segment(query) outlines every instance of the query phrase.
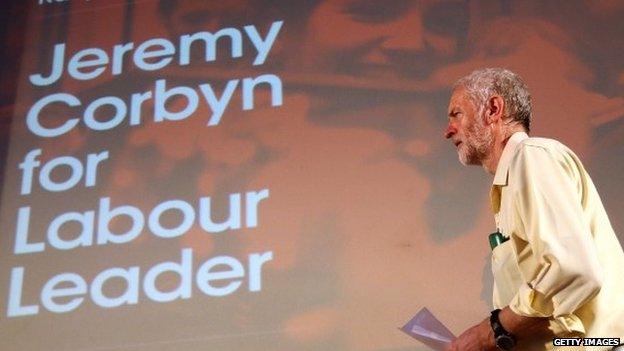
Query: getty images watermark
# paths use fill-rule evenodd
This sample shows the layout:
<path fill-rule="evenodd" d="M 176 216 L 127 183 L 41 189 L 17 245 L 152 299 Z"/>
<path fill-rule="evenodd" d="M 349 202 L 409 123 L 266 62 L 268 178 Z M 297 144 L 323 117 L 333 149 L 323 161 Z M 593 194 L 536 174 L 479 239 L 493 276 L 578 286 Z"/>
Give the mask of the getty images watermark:
<path fill-rule="evenodd" d="M 573 347 L 584 346 L 589 347 L 596 346 L 601 347 L 610 346 L 614 347 L 610 350 L 617 351 L 624 351 L 624 344 L 620 342 L 620 338 L 553 338 L 553 346 L 568 346 Z"/>

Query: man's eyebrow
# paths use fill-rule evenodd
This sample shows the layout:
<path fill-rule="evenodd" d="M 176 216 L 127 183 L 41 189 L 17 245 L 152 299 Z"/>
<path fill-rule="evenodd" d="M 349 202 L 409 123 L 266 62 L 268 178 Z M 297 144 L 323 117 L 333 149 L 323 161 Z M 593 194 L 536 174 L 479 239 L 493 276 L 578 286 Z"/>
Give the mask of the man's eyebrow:
<path fill-rule="evenodd" d="M 459 109 L 455 107 L 450 110 L 449 109 L 448 116 L 451 117 L 455 117 L 460 111 L 457 110 Z"/>

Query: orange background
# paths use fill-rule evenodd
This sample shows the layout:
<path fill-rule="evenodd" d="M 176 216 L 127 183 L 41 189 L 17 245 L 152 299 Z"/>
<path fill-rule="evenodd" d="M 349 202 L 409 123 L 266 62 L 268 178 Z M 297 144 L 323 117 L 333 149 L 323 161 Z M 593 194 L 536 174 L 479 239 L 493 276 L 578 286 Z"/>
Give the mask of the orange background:
<path fill-rule="evenodd" d="M 592 175 L 621 242 L 624 230 L 624 191 L 620 181 L 624 166 L 624 129 L 623 4 L 618 1 L 571 1 L 556 5 L 521 1 L 380 1 L 358 0 L 293 1 L 249 0 L 220 2 L 184 0 L 72 1 L 32 7 L 28 17 L 2 194 L 0 256 L 1 350 L 426 350 L 423 346 L 396 329 L 425 305 L 457 334 L 486 316 L 491 308 L 491 281 L 487 235 L 495 229 L 488 203 L 490 177 L 480 169 L 462 167 L 451 144 L 442 138 L 451 86 L 456 79 L 479 67 L 503 66 L 521 74 L 532 92 L 534 108 L 533 135 L 557 138 L 577 152 Z M 195 265 L 216 255 L 230 255 L 241 259 L 253 252 L 273 251 L 275 259 L 264 266 L 262 291 L 252 293 L 243 288 L 226 297 L 206 297 L 195 286 L 192 299 L 160 304 L 141 296 L 138 304 L 105 310 L 86 300 L 76 311 L 57 315 L 42 309 L 37 316 L 5 318 L 11 267 L 26 266 L 24 300 L 36 303 L 41 286 L 54 275 L 71 270 L 89 280 L 105 268 L 139 266 L 144 270 L 162 261 L 179 261 L 181 248 L 193 248 Z M 260 205 L 258 227 L 208 235 L 197 225 L 180 238 L 161 239 L 146 231 L 130 244 L 86 247 L 64 252 L 49 247 L 43 253 L 13 255 L 17 208 L 32 205 L 31 240 L 44 240 L 48 223 L 62 212 L 95 209 L 100 197 L 110 196 L 113 205 L 132 204 L 147 213 L 158 203 L 175 198 L 195 204 L 200 196 L 213 197 L 219 218 L 227 217 L 227 194 L 269 188 L 271 196 Z M 275 73 L 282 79 L 284 100 L 281 107 L 271 107 L 269 90 L 257 89 L 253 111 L 242 111 L 239 89 L 217 127 L 205 126 L 210 112 L 202 102 L 194 115 L 180 122 L 150 123 L 151 105 L 143 111 L 143 124 L 98 132 L 81 127 L 57 138 L 38 138 L 26 129 L 25 114 L 40 97 L 57 92 L 73 93 L 85 102 L 110 95 L 126 99 L 133 93 L 151 90 L 156 79 L 167 78 L 167 86 L 209 84 L 222 89 L 227 80 Z M 227 44 L 220 43 L 217 61 L 205 62 L 200 51 L 186 67 L 174 62 L 161 71 L 143 72 L 127 61 L 122 75 L 112 76 L 108 70 L 95 80 L 78 81 L 66 76 L 49 87 L 33 87 L 27 76 L 48 70 L 54 45 L 65 41 L 68 54 L 94 46 L 110 52 L 112 45 L 161 37 L 176 43 L 181 34 L 254 24 L 263 35 L 277 19 L 285 22 L 264 65 L 253 66 L 254 49 L 245 45 L 243 59 L 230 59 Z M 30 196 L 19 196 L 20 173 L 17 167 L 29 149 L 43 148 L 43 161 L 66 154 L 84 159 L 88 153 L 110 150 L 95 187 L 49 193 L 36 186 Z M 45 117 L 51 123 L 67 118 L 67 109 L 49 108 Z M 172 111 L 184 108 L 183 98 L 170 103 Z M 162 286 L 171 288 L 177 283 L 171 278 Z"/>

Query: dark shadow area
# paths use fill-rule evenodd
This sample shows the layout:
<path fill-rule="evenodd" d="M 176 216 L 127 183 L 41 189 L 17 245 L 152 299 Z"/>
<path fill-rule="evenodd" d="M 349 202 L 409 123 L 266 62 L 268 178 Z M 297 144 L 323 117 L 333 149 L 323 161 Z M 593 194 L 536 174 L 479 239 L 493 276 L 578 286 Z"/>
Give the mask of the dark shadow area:
<path fill-rule="evenodd" d="M 0 57 L 0 88 L 0 184 L 4 184 L 4 178 L 6 158 L 8 154 L 9 138 L 17 89 L 21 58 L 24 46 L 25 26 L 27 22 L 30 6 L 30 2 L 24 1 L 11 1 L 2 3 L 2 9 L 0 12 L 0 39 L 2 54 Z"/>

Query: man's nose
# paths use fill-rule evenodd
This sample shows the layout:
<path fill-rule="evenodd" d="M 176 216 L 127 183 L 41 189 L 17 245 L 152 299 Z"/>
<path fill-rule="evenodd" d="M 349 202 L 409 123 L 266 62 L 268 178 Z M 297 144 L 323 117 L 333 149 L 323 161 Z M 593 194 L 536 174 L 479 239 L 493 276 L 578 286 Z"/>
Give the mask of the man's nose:
<path fill-rule="evenodd" d="M 417 32 L 410 35 L 404 34 L 404 33 L 388 35 L 385 39 L 381 44 L 381 48 L 388 51 L 394 51 L 399 52 L 403 51 L 414 52 L 419 52 L 424 50 L 425 46 L 425 40 L 422 32 Z"/>
<path fill-rule="evenodd" d="M 422 14 L 418 8 L 413 8 L 400 19 L 393 22 L 385 26 L 387 29 L 387 35 L 381 45 L 382 48 L 389 51 L 420 51 L 424 50 L 426 38 L 425 37 L 425 29 L 422 22 Z"/>
<path fill-rule="evenodd" d="M 457 130 L 453 123 L 449 122 L 449 123 L 444 133 L 444 137 L 447 139 L 451 138 L 453 136 L 457 133 Z"/>

